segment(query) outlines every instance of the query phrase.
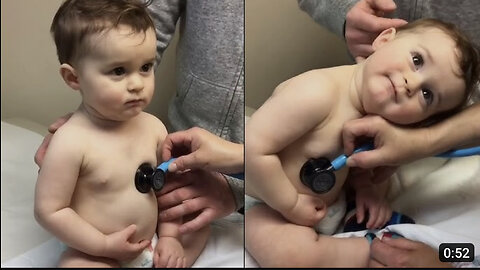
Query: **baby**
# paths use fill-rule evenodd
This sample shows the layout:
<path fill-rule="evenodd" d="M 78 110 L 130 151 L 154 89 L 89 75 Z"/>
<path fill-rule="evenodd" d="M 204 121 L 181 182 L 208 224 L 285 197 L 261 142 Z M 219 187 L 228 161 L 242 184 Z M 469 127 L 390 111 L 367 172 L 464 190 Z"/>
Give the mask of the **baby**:
<path fill-rule="evenodd" d="M 141 164 L 146 163 L 153 167 L 160 163 L 160 149 L 167 132 L 162 122 L 154 116 L 142 111 L 152 100 L 154 88 L 154 74 L 153 69 L 156 53 L 156 39 L 154 25 L 143 2 L 139 0 L 67 0 L 61 6 L 54 17 L 51 27 L 60 63 L 60 75 L 69 87 L 80 92 L 82 99 L 81 104 L 68 121 L 57 130 L 52 138 L 39 173 L 35 194 L 35 217 L 40 224 L 68 246 L 60 258 L 59 267 L 152 267 L 154 259 L 156 267 L 190 267 L 202 251 L 208 237 L 209 227 L 204 228 L 194 233 L 180 237 L 177 228 L 182 221 L 158 223 L 158 208 L 156 194 L 152 189 L 145 193 L 138 192 L 134 182 L 135 174 Z"/>
<path fill-rule="evenodd" d="M 333 206 L 337 209 L 343 196 L 343 188 L 348 172 L 347 167 L 335 172 L 336 182 L 330 190 L 324 193 L 316 193 L 301 182 L 300 173 L 302 166 L 311 158 L 326 157 L 331 161 L 343 152 L 341 140 L 343 123 L 351 119 L 359 118 L 367 114 L 377 114 L 394 123 L 405 125 L 428 122 L 437 117 L 444 117 L 460 109 L 465 103 L 478 77 L 478 53 L 468 40 L 452 25 L 431 18 L 414 22 L 397 29 L 391 28 L 382 32 L 373 43 L 374 53 L 364 61 L 357 64 L 309 71 L 281 83 L 270 98 L 253 114 L 246 127 L 246 168 L 247 180 L 246 193 L 264 203 L 257 203 L 246 212 L 246 248 L 262 267 L 366 267 L 369 256 L 368 240 L 364 238 L 336 238 L 317 233 L 312 227 L 319 219 L 328 219 L 327 209 Z M 375 226 L 384 224 L 391 216 L 377 212 Z M 379 201 L 368 209 L 378 209 Z"/>

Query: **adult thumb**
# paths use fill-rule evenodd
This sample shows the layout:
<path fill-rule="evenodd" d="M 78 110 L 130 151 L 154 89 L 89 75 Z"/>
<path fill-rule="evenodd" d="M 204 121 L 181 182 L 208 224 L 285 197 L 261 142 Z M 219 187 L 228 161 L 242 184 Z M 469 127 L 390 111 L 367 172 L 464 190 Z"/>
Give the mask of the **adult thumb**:
<path fill-rule="evenodd" d="M 194 153 L 190 153 L 190 154 L 178 157 L 178 158 L 169 165 L 168 169 L 170 172 L 183 171 L 189 169 L 195 169 L 199 167 L 199 165 L 197 161 Z"/>
<path fill-rule="evenodd" d="M 368 168 L 372 168 L 384 165 L 382 161 L 383 160 L 381 156 L 382 156 L 379 150 L 373 149 L 375 150 L 366 151 L 355 153 L 349 157 L 348 156 L 347 162 L 347 166 L 352 167 Z"/>

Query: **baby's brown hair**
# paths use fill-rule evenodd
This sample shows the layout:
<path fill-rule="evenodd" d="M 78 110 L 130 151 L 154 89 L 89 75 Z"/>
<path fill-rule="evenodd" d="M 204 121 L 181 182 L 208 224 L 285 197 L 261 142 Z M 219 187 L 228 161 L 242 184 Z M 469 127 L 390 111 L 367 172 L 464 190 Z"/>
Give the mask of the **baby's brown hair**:
<path fill-rule="evenodd" d="M 430 18 L 420 19 L 402 26 L 396 29 L 398 33 L 407 32 L 418 32 L 426 29 L 433 28 L 442 30 L 443 32 L 453 40 L 460 53 L 458 56 L 458 62 L 462 72 L 461 76 L 465 83 L 465 95 L 462 103 L 451 110 L 436 115 L 435 118 L 444 118 L 456 112 L 465 106 L 473 93 L 476 86 L 479 80 L 480 74 L 479 60 L 480 58 L 478 49 L 472 41 L 453 24 L 441 21 L 441 20 Z"/>
<path fill-rule="evenodd" d="M 133 32 L 137 33 L 141 32 L 145 33 L 150 27 L 154 29 L 154 24 L 148 12 L 147 7 L 151 2 L 144 3 L 142 0 L 66 0 L 60 7 L 54 17 L 50 30 L 56 45 L 58 58 L 61 64 L 65 63 L 72 64 L 85 54 L 91 47 L 85 39 L 90 35 L 103 32 L 114 28 L 121 24 L 131 27 Z"/>

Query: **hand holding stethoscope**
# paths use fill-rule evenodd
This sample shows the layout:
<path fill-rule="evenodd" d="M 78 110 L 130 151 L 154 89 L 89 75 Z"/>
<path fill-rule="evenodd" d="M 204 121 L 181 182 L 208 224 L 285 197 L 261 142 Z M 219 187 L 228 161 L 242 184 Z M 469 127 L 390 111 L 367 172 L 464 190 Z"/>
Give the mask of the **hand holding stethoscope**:
<path fill-rule="evenodd" d="M 334 172 L 344 167 L 348 157 L 344 154 L 337 157 L 331 163 L 326 157 L 314 158 L 309 159 L 305 162 L 300 171 L 300 178 L 303 184 L 310 188 L 310 189 L 316 193 L 325 193 L 331 190 L 335 184 L 336 181 Z M 436 155 L 436 157 L 451 158 L 458 157 L 462 157 L 474 155 L 480 155 L 480 146 L 464 149 L 452 150 Z M 354 153 L 375 149 L 373 143 L 369 142 L 355 149 Z"/>
<path fill-rule="evenodd" d="M 140 165 L 135 175 L 135 184 L 138 190 L 143 193 L 148 192 L 152 187 L 155 191 L 159 191 L 165 183 L 167 172 L 180 172 L 193 169 L 201 169 L 220 172 L 239 179 L 243 179 L 243 145 L 230 142 L 223 139 L 203 129 L 195 127 L 187 130 L 173 133 L 167 135 L 163 143 L 162 150 L 162 159 L 166 161 L 154 168 L 150 165 L 145 163 Z M 172 157 L 177 155 L 177 159 Z"/>

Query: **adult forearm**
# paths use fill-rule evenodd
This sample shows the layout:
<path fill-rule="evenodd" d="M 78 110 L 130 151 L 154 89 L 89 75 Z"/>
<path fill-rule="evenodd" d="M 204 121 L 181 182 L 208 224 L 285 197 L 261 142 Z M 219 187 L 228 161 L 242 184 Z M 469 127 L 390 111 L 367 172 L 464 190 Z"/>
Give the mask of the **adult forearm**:
<path fill-rule="evenodd" d="M 343 38 L 344 36 L 343 28 L 347 12 L 360 0 L 344 0 L 340 1 L 322 0 L 298 0 L 298 4 L 300 8 L 308 14 L 318 23 L 324 26 L 337 35 Z"/>
<path fill-rule="evenodd" d="M 471 146 L 476 146 L 480 145 L 480 104 L 474 104 L 463 111 L 429 128 L 423 130 L 424 135 L 427 140 L 426 144 L 429 149 L 426 149 L 428 155 L 434 155 L 451 149 L 460 148 Z"/>

